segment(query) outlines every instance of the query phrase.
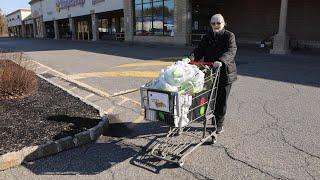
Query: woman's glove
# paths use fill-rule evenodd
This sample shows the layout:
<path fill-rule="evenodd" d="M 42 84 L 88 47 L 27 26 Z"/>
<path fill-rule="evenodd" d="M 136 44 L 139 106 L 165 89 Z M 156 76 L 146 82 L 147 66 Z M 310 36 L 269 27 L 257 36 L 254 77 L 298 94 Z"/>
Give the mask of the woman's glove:
<path fill-rule="evenodd" d="M 218 61 L 215 61 L 213 65 L 214 68 L 218 68 L 218 67 L 222 66 L 222 62 Z"/>
<path fill-rule="evenodd" d="M 195 60 L 194 54 L 193 53 L 188 56 L 188 57 L 191 61 L 191 62 Z"/>

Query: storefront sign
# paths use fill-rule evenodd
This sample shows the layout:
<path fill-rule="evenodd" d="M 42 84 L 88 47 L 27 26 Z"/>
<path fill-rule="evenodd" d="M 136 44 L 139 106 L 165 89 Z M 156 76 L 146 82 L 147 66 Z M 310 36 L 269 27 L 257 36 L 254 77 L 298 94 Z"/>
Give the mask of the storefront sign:
<path fill-rule="evenodd" d="M 83 6 L 85 4 L 85 0 L 57 0 L 56 5 L 56 9 L 59 13 L 61 11 L 59 10 L 68 9 L 68 11 L 70 7 L 80 6 L 78 5 Z"/>
<path fill-rule="evenodd" d="M 92 0 L 92 5 L 99 4 L 97 3 L 105 2 L 105 0 Z"/>

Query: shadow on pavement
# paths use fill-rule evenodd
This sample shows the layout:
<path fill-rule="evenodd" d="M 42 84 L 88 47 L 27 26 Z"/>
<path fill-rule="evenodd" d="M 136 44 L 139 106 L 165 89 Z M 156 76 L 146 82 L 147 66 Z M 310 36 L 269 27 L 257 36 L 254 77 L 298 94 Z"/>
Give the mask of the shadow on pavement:
<path fill-rule="evenodd" d="M 38 160 L 33 162 L 25 163 L 23 166 L 28 169 L 32 172 L 37 175 L 93 175 L 98 174 L 112 167 L 112 166 L 122 162 L 136 154 L 138 150 L 133 149 L 135 148 L 122 143 L 121 144 L 121 140 L 116 140 L 106 143 L 99 143 L 89 144 L 85 146 L 71 150 L 66 151 L 53 156 Z"/>
<path fill-rule="evenodd" d="M 101 119 L 97 118 L 93 119 L 94 118 L 73 117 L 72 117 L 65 115 L 59 115 L 55 116 L 51 116 L 47 117 L 48 122 L 49 121 L 53 121 L 59 123 L 61 123 L 61 127 L 64 127 L 62 126 L 63 124 L 65 128 L 58 134 L 53 137 L 54 140 L 57 140 L 65 137 L 74 135 L 83 131 L 85 131 L 95 126 L 99 123 Z"/>
<path fill-rule="evenodd" d="M 133 124 L 129 123 L 121 124 L 111 124 L 104 136 L 95 142 L 81 147 L 59 153 L 59 154 L 23 164 L 23 166 L 35 174 L 40 175 L 95 175 L 107 170 L 113 166 L 137 155 L 144 146 L 145 142 L 148 141 L 157 134 L 162 134 L 166 132 L 167 128 L 158 124 L 158 123 L 151 122 L 149 123 Z M 135 141 L 143 140 L 142 145 L 130 143 L 130 139 L 135 139 Z"/>
<path fill-rule="evenodd" d="M 317 79 L 320 75 L 320 55 L 289 54 L 290 55 L 272 55 L 265 52 L 239 48 L 236 58 L 238 73 L 241 76 L 246 76 L 254 78 L 258 78 L 289 83 L 298 84 L 309 86 L 320 87 L 320 81 Z"/>
<path fill-rule="evenodd" d="M 130 164 L 131 164 L 138 167 L 153 173 L 158 174 L 159 174 L 162 169 L 170 169 L 179 167 L 175 164 L 167 162 L 151 156 L 150 152 L 152 148 L 157 141 L 157 137 L 154 137 L 154 138 L 150 140 L 148 144 L 141 149 L 138 154 L 137 154 L 130 160 Z M 165 135 L 165 134 L 161 136 L 162 137 L 166 136 Z"/>
<path fill-rule="evenodd" d="M 143 151 L 140 151 L 137 155 L 133 157 L 130 161 L 131 164 L 148 171 L 157 174 L 159 174 L 161 170 L 166 169 L 172 169 L 180 167 L 175 164 L 160 160 L 152 156 L 147 152 Z"/>

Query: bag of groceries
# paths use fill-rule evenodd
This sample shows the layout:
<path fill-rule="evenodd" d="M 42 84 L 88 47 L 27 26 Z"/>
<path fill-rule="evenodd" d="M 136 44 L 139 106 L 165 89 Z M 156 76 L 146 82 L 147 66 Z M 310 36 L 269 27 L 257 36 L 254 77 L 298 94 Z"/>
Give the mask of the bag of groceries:
<path fill-rule="evenodd" d="M 151 88 L 167 91 L 174 92 L 181 92 L 179 101 L 181 106 L 181 115 L 174 118 L 174 123 L 175 127 L 185 127 L 190 121 L 188 117 L 189 109 L 192 104 L 192 94 L 198 93 L 202 91 L 204 87 L 204 79 L 205 75 L 197 66 L 189 64 L 190 60 L 188 59 L 184 59 L 177 62 L 166 68 L 161 70 L 160 76 L 156 79 L 155 79 L 150 87 Z"/>

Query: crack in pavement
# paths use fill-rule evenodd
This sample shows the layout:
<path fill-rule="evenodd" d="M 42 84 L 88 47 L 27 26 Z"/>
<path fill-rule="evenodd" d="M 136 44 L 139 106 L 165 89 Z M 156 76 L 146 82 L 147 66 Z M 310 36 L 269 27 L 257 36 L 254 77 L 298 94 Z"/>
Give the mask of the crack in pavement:
<path fill-rule="evenodd" d="M 318 156 L 304 150 L 303 149 L 296 146 L 289 142 L 285 137 L 283 133 L 283 131 L 278 132 L 282 135 L 281 136 L 280 138 L 283 142 L 296 150 L 306 154 L 310 156 L 320 160 L 320 156 Z"/>
<path fill-rule="evenodd" d="M 308 171 L 308 169 L 310 165 L 311 164 L 307 161 L 307 157 L 305 157 L 305 162 L 306 164 L 305 169 L 304 169 L 307 174 L 314 180 L 316 180 L 314 176 Z"/>
<path fill-rule="evenodd" d="M 275 179 L 289 179 L 289 178 L 282 176 L 277 177 L 277 176 L 272 174 L 269 172 L 265 171 L 260 168 L 253 165 L 248 162 L 245 161 L 237 158 L 234 156 L 229 152 L 229 148 L 226 147 L 222 145 L 218 146 L 214 146 L 221 149 L 224 149 L 224 151 L 229 158 L 235 161 L 237 161 L 248 166 L 249 167 L 253 168 L 253 169 L 257 170 L 263 174 L 267 175 Z"/>
<path fill-rule="evenodd" d="M 280 140 L 288 146 L 291 147 L 296 150 L 309 156 L 320 160 L 320 156 L 316 155 L 302 149 L 295 145 L 291 143 L 286 139 L 283 131 L 285 131 L 287 130 L 282 127 L 280 127 L 279 122 L 280 122 L 280 118 L 270 112 L 269 111 L 266 106 L 268 102 L 270 102 L 274 101 L 276 100 L 271 100 L 265 102 L 263 108 L 265 113 L 270 117 L 276 121 L 276 122 L 273 123 L 262 128 L 271 128 L 273 129 L 280 134 Z M 291 94 L 287 96 L 285 100 L 289 100 L 292 97 L 302 93 L 293 83 L 291 87 L 297 92 Z M 306 169 L 305 168 L 306 173 L 313 179 L 315 179 L 315 177 Z M 252 134 L 252 135 L 257 134 L 263 130 L 261 129 L 259 129 L 259 130 Z M 306 164 L 306 168 L 308 168 L 310 164 L 307 161 Z M 279 99 L 278 99 L 275 101 L 279 101 Z"/>
<path fill-rule="evenodd" d="M 195 179 L 201 179 L 214 180 L 214 179 L 208 177 L 199 173 L 200 172 L 192 172 L 192 171 L 187 169 L 184 167 L 180 168 L 184 170 L 187 172 L 192 175 Z"/>
<path fill-rule="evenodd" d="M 275 130 L 281 134 L 280 140 L 281 140 L 288 145 L 299 151 L 309 155 L 310 156 L 314 157 L 318 159 L 320 159 L 320 156 L 314 155 L 313 154 L 306 151 L 292 144 L 287 140 L 286 139 L 283 133 L 283 132 L 285 129 L 279 126 L 281 125 L 277 124 L 280 122 L 280 118 L 279 118 L 275 115 L 269 112 L 267 108 L 266 109 L 266 105 L 268 102 L 267 100 L 264 104 L 263 108 L 265 113 L 276 121 L 276 122 L 273 124 L 277 126 L 273 129 Z M 285 100 L 287 100 L 291 97 L 296 95 L 297 94 L 301 93 L 300 89 L 299 91 L 293 84 L 292 88 L 296 90 L 296 93 L 294 93 L 288 96 Z M 278 101 L 280 100 L 278 99 L 277 99 Z M 269 101 L 270 102 L 273 100 Z"/>
<path fill-rule="evenodd" d="M 308 175 L 314 180 L 316 180 L 316 178 L 307 170 L 305 170 Z"/>
<path fill-rule="evenodd" d="M 278 122 L 281 120 L 279 119 L 275 116 L 268 112 L 267 108 L 266 107 L 266 106 L 268 102 L 269 101 L 265 101 L 264 105 L 263 106 L 263 111 L 269 116 L 273 119 L 277 121 L 275 122 L 273 122 L 269 124 L 267 124 L 260 128 L 256 131 L 252 133 L 246 133 L 242 135 L 247 136 L 252 136 L 256 135 L 260 133 L 264 130 L 268 128 L 269 129 L 273 129 L 277 131 Z"/>
<path fill-rule="evenodd" d="M 264 102 L 263 107 L 264 112 L 273 119 L 277 121 L 263 126 L 256 131 L 252 133 L 247 133 L 242 135 L 248 136 L 252 136 L 256 135 L 260 133 L 264 130 L 268 128 L 271 129 L 273 129 L 277 131 L 277 127 L 280 125 L 278 124 L 279 122 L 281 120 L 274 115 L 269 112 L 266 107 L 269 102 L 275 101 L 279 101 L 279 99 L 275 99 L 271 100 L 268 100 Z M 282 102 L 288 100 L 292 97 L 302 93 L 298 88 L 296 88 L 295 84 L 291 84 L 293 85 L 291 86 L 295 91 L 287 96 Z M 247 102 L 241 101 L 240 102 L 237 98 L 233 98 L 238 102 L 238 106 L 237 111 L 240 112 L 240 110 L 243 104 Z M 230 96 L 233 95 L 232 93 Z"/>

